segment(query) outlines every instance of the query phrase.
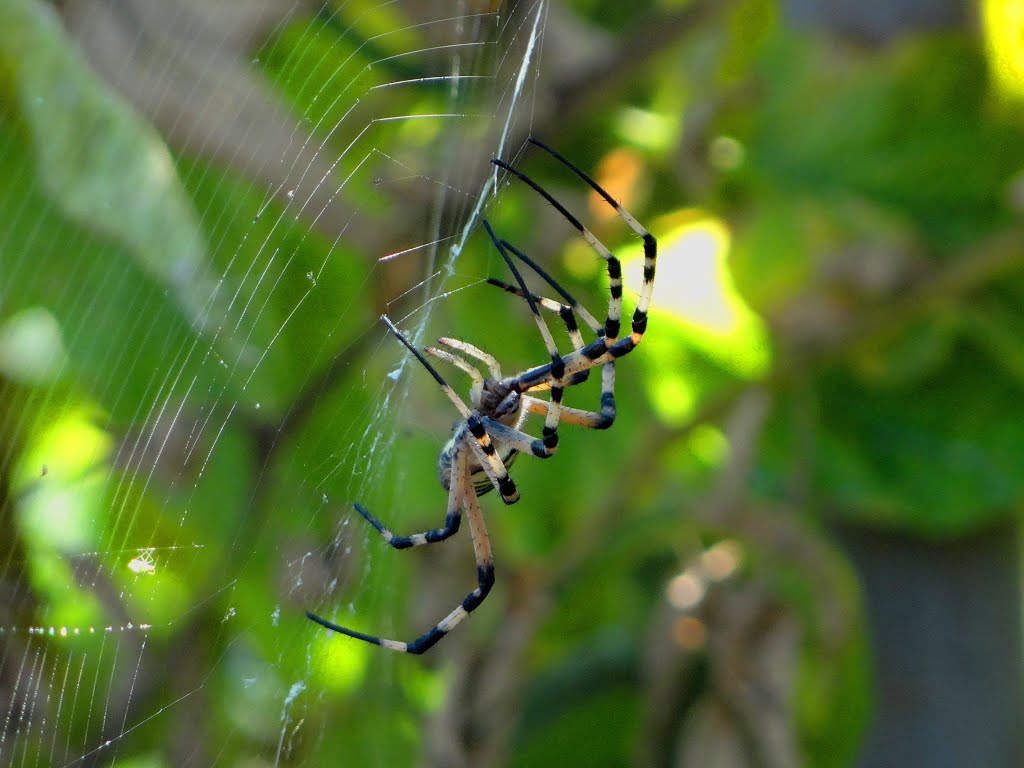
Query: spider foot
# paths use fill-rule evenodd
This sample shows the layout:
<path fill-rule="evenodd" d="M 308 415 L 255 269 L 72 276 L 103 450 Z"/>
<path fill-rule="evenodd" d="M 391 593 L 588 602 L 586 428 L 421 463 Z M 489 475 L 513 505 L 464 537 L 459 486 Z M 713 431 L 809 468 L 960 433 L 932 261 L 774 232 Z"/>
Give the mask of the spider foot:
<path fill-rule="evenodd" d="M 354 507 L 359 514 L 370 523 L 394 549 L 403 549 L 443 541 L 455 534 L 459 530 L 461 518 L 457 510 L 449 512 L 444 527 L 406 536 L 397 536 L 378 519 L 359 503 L 355 503 Z"/>
<path fill-rule="evenodd" d="M 373 636 L 335 624 L 309 611 L 305 611 L 307 618 L 329 630 L 372 644 L 400 652 L 407 652 L 415 654 L 421 653 L 431 646 L 423 646 L 421 641 L 425 638 L 421 638 L 412 644 Z M 429 645 L 435 644 L 439 637 Z"/>
<path fill-rule="evenodd" d="M 309 611 L 305 611 L 307 618 L 327 629 L 367 643 L 387 648 L 391 650 L 413 654 L 421 654 L 432 647 L 482 603 L 490 591 L 495 581 L 493 562 L 488 561 L 478 563 L 477 570 L 478 586 L 452 611 L 430 630 L 413 641 L 408 643 L 374 636 L 341 626 L 327 620 Z"/>
<path fill-rule="evenodd" d="M 380 520 L 373 515 L 364 507 L 360 503 L 356 502 L 353 506 L 360 515 L 370 523 L 383 537 L 389 541 L 394 537 L 391 531 L 384 526 Z"/>

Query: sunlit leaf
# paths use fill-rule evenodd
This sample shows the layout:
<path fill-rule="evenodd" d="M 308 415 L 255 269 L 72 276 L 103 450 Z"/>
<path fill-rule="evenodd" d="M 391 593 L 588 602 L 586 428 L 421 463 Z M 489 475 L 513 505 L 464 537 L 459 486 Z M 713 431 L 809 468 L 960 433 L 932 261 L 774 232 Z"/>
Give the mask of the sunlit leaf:
<path fill-rule="evenodd" d="M 1008 417 L 1021 397 L 1021 386 L 996 371 L 970 348 L 963 348 L 928 381 L 894 389 L 859 387 L 838 377 L 828 377 L 822 389 L 822 425 L 815 468 L 818 483 L 833 497 L 836 512 L 933 536 L 949 536 L 969 531 L 1014 512 L 1024 494 L 1024 461 L 1016 425 Z M 976 396 L 982 386 L 984 397 Z"/>
<path fill-rule="evenodd" d="M 997 85 L 1006 97 L 1019 100 L 1024 96 L 1024 42 L 1021 37 L 1024 32 L 1024 4 L 1017 0 L 983 0 L 981 14 L 989 63 Z"/>
<path fill-rule="evenodd" d="M 716 387 L 707 377 L 707 364 L 719 368 L 720 374 L 745 379 L 756 379 L 767 371 L 771 358 L 769 337 L 764 324 L 738 293 L 729 270 L 728 258 L 730 238 L 725 224 L 701 211 L 682 210 L 657 222 L 654 227 L 659 236 L 658 276 L 655 284 L 651 325 L 658 329 L 644 338 L 645 353 L 640 358 L 648 369 L 652 398 L 666 420 L 678 421 L 690 415 L 696 404 Z M 634 250 L 623 250 L 626 284 L 640 285 L 642 261 Z"/>

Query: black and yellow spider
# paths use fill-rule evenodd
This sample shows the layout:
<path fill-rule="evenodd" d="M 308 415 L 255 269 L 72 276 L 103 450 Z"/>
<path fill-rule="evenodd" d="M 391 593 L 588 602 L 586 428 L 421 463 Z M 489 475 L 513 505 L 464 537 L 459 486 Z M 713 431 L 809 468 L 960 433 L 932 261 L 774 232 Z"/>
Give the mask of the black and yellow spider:
<path fill-rule="evenodd" d="M 517 502 L 520 494 L 506 470 L 520 452 L 547 459 L 555 453 L 558 443 L 557 425 L 567 423 L 595 429 L 610 428 L 616 415 L 614 392 L 615 361 L 633 350 L 640 342 L 647 327 L 647 313 L 653 289 L 657 247 L 655 238 L 596 182 L 556 151 L 531 137 L 530 142 L 560 161 L 596 191 L 643 240 L 645 257 L 642 284 L 629 335 L 619 339 L 622 287 L 620 262 L 573 214 L 530 178 L 497 158 L 491 162 L 517 177 L 546 199 L 606 262 L 610 285 L 610 300 L 603 326 L 538 265 L 508 242 L 497 238 L 486 220 L 483 225 L 514 276 L 518 287 L 491 278 L 488 282 L 526 300 L 550 354 L 550 362 L 510 377 L 503 376 L 497 359 L 472 345 L 452 338 L 440 338 L 439 343 L 485 365 L 491 375 L 486 377 L 464 358 L 450 351 L 427 347 L 424 351 L 459 368 L 473 378 L 469 407 L 386 315 L 381 317 L 393 334 L 407 347 L 432 376 L 462 416 L 439 456 L 439 478 L 449 497 L 444 527 L 408 536 L 396 536 L 358 502 L 354 507 L 396 550 L 443 541 L 457 532 L 465 509 L 476 558 L 478 586 L 455 609 L 425 634 L 409 643 L 368 635 L 333 623 L 307 611 L 308 618 L 330 630 L 393 650 L 417 654 L 427 651 L 485 600 L 495 581 L 492 553 L 478 497 L 495 487 L 507 505 Z M 589 411 L 560 405 L 564 389 L 584 381 L 595 366 L 602 366 L 602 387 L 599 411 Z M 575 350 L 561 356 L 538 306 L 560 314 Z M 558 301 L 531 294 L 509 254 L 513 254 L 551 287 L 564 301 Z M 520 430 L 528 412 L 545 416 L 542 438 L 536 438 Z M 585 346 L 576 321 L 577 313 L 597 337 Z M 549 389 L 550 400 L 542 400 L 530 394 Z"/>

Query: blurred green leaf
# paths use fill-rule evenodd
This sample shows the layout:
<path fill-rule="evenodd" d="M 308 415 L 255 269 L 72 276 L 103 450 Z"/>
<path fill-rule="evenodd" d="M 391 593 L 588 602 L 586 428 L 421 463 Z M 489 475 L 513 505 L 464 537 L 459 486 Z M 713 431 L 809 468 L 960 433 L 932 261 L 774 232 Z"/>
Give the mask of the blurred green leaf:
<path fill-rule="evenodd" d="M 1024 388 L 997 369 L 971 345 L 961 343 L 952 357 L 926 381 L 884 388 L 859 386 L 840 374 L 827 375 L 820 385 L 818 409 L 822 423 L 815 463 L 816 482 L 837 514 L 854 516 L 878 524 L 907 529 L 932 537 L 962 534 L 1012 513 L 1024 493 L 1024 454 L 1020 449 L 1019 425 L 1008 415 L 1015 412 Z"/>
<path fill-rule="evenodd" d="M 177 178 L 173 161 L 160 136 L 94 75 L 74 45 L 69 42 L 53 7 L 31 0 L 9 0 L 0 6 L 0 86 L 9 96 L 8 118 L 16 121 L 31 148 L 41 192 L 68 218 L 123 249 L 149 277 L 170 290 L 188 321 L 200 325 L 206 296 L 205 245 L 194 211 Z"/>
<path fill-rule="evenodd" d="M 0 279 L 5 287 L 4 313 L 37 313 L 42 309 L 57 320 L 60 336 L 54 343 L 66 354 L 72 379 L 93 395 L 118 423 L 132 424 L 161 395 L 161 382 L 156 373 L 167 360 L 188 349 L 196 340 L 195 331 L 162 286 L 144 271 L 126 248 L 98 236 L 89 227 L 66 217 L 37 183 L 35 169 L 30 162 L 32 151 L 8 120 L 0 124 L 0 206 L 18 213 L 0 218 Z M 195 360 L 183 370 L 212 386 L 219 373 Z M 15 360 L 8 357 L 7 368 L 28 366 L 23 349 Z M 8 346 L 8 356 L 18 351 Z"/>
<path fill-rule="evenodd" d="M 937 251 L 946 253 L 1012 220 L 1006 204 L 1008 181 L 1024 166 L 1024 131 L 987 103 L 987 68 L 975 45 L 954 37 L 926 38 L 897 46 L 856 69 L 840 56 L 830 56 L 809 41 L 781 34 L 760 61 L 766 101 L 750 141 L 748 157 L 755 170 L 788 192 L 834 203 L 849 195 L 861 195 L 912 220 L 923 238 Z"/>
<path fill-rule="evenodd" d="M 68 40 L 51 6 L 24 0 L 0 4 L 0 92 L 5 94 L 0 131 L 0 203 L 11 214 L 0 217 L 0 276 L 5 287 L 5 314 L 42 306 L 57 319 L 61 337 L 54 342 L 66 352 L 72 373 L 119 422 L 131 423 L 159 397 L 169 395 L 157 373 L 169 359 L 179 356 L 183 381 L 200 376 L 209 388 L 220 374 L 195 359 L 186 364 L 184 352 L 191 347 L 217 305 L 207 303 L 215 292 L 207 277 L 206 249 L 195 213 L 177 177 L 175 167 L 160 137 L 97 79 Z"/>

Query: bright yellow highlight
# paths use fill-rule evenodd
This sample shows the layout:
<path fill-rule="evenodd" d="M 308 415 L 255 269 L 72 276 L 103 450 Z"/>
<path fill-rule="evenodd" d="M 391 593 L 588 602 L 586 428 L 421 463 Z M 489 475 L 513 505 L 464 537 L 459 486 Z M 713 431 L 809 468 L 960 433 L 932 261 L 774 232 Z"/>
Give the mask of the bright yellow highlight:
<path fill-rule="evenodd" d="M 314 669 L 323 687 L 343 693 L 352 692 L 365 679 L 369 650 L 380 650 L 373 646 L 341 636 L 335 633 L 317 629 L 312 650 L 315 657 Z"/>
<path fill-rule="evenodd" d="M 691 433 L 687 445 L 697 459 L 707 467 L 716 467 L 727 459 L 729 452 L 729 443 L 721 430 L 709 424 L 700 424 Z"/>
<path fill-rule="evenodd" d="M 652 307 L 650 331 L 642 340 L 646 351 L 641 357 L 650 370 L 651 397 L 662 418 L 670 423 L 679 423 L 690 416 L 697 401 L 700 384 L 696 356 L 712 362 L 731 375 L 746 379 L 754 379 L 764 374 L 771 363 L 769 334 L 762 320 L 746 303 L 736 289 L 727 262 L 731 236 L 723 222 L 701 210 L 683 209 L 656 222 L 649 228 L 658 236 L 659 252 Z M 623 253 L 625 282 L 633 294 L 642 282 L 643 257 L 638 245 Z"/>
<path fill-rule="evenodd" d="M 726 339 L 742 334 L 752 315 L 734 289 L 725 264 L 730 239 L 728 231 L 720 221 L 695 210 L 684 210 L 664 221 L 671 227 L 660 232 L 658 267 L 653 303 L 661 311 L 667 311 L 709 334 Z M 627 281 L 637 286 L 642 278 L 642 262 L 638 258 L 626 268 Z"/>
<path fill-rule="evenodd" d="M 650 395 L 656 409 L 664 420 L 671 422 L 680 422 L 692 413 L 697 403 L 698 397 L 698 391 L 693 385 L 693 378 L 684 368 L 672 368 L 665 371 L 663 376 L 654 379 Z M 646 337 L 644 344 L 648 347 L 653 346 L 648 344 Z"/>
<path fill-rule="evenodd" d="M 677 137 L 678 120 L 659 113 L 634 107 L 628 107 L 616 113 L 615 124 L 616 132 L 625 142 L 642 149 L 659 153 L 668 149 Z"/>
<path fill-rule="evenodd" d="M 82 566 L 78 558 L 95 550 L 96 524 L 103 519 L 101 509 L 108 458 L 112 448 L 111 437 L 94 425 L 87 412 L 77 409 L 65 411 L 61 418 L 39 432 L 20 458 L 14 473 L 18 502 L 16 516 L 30 555 L 28 566 L 33 588 L 49 596 L 52 608 L 45 621 L 49 624 L 73 627 L 83 627 L 98 623 L 102 612 L 94 595 L 80 588 L 74 568 Z"/>
<path fill-rule="evenodd" d="M 988 57 L 995 81 L 1002 92 L 1010 98 L 1021 99 L 1024 95 L 1024 0 L 984 0 L 982 10 L 983 27 Z"/>
<path fill-rule="evenodd" d="M 19 523 L 26 537 L 34 546 L 74 554 L 93 548 L 92 526 L 97 517 L 101 488 L 107 473 L 106 460 L 112 448 L 111 437 L 94 425 L 85 412 L 77 410 L 68 412 L 51 426 L 42 431 L 21 457 L 16 471 L 15 488 L 24 498 L 19 507 Z"/>

